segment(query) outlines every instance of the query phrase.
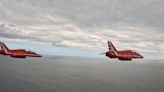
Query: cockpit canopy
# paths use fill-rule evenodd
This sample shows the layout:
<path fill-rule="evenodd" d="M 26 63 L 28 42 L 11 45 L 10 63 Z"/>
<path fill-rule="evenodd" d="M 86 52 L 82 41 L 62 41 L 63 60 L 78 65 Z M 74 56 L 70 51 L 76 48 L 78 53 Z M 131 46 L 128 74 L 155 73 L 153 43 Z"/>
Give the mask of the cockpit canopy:
<path fill-rule="evenodd" d="M 26 49 L 27 52 L 34 53 L 34 52 L 28 49 L 27 51 Z"/>
<path fill-rule="evenodd" d="M 130 50 L 134 53 L 136 54 L 140 54 L 134 50 Z"/>

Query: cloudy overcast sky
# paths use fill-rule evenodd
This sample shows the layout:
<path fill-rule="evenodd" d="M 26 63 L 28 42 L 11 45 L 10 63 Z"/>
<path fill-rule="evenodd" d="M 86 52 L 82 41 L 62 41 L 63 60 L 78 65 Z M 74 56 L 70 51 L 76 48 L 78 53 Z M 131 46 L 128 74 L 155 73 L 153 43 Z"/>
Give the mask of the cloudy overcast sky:
<path fill-rule="evenodd" d="M 106 45 L 106 41 L 109 40 L 113 41 L 117 48 L 121 49 L 133 49 L 138 51 L 150 57 L 154 56 L 162 58 L 164 54 L 164 1 L 162 0 L 0 0 L 0 41 L 20 42 L 40 44 L 45 44 L 50 46 L 68 48 L 91 49 L 91 50 L 104 51 L 107 49 Z"/>

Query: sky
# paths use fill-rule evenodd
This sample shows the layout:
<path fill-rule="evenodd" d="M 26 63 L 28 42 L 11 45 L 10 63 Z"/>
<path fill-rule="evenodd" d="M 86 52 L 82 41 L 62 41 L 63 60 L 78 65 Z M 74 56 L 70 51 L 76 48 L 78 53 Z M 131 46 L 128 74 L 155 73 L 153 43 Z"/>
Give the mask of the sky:
<path fill-rule="evenodd" d="M 107 49 L 106 43 L 108 39 L 113 42 L 119 50 L 128 49 L 132 49 L 137 51 L 143 54 L 148 58 L 163 58 L 164 52 L 164 1 L 162 0 L 0 0 L 0 41 L 7 42 L 11 47 L 22 47 L 32 49 L 42 52 L 45 54 L 58 54 L 63 53 L 66 55 L 95 56 L 93 55 L 97 56 L 97 53 L 106 51 Z M 15 46 L 16 43 L 19 46 Z M 47 51 L 43 51 L 44 48 Z M 52 50 L 56 51 L 56 52 L 52 52 Z M 57 51 L 56 50 L 61 50 Z"/>

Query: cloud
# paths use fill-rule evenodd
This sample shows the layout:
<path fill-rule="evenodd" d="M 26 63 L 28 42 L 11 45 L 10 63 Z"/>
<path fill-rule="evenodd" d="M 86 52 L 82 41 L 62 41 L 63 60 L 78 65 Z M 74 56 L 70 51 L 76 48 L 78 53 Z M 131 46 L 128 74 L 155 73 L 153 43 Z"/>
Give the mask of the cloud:
<path fill-rule="evenodd" d="M 81 0 L 58 0 L 54 1 L 50 0 L 49 1 L 45 0 L 38 1 L 30 0 L 24 0 L 21 2 L 11 1 L 5 0 L 1 0 L 0 8 L 0 12 L 3 12 L 0 16 L 0 21 L 2 22 L 0 26 L 0 38 L 11 40 L 31 42 L 35 42 L 45 44 L 56 46 L 73 47 L 85 48 L 94 49 L 106 49 L 106 41 L 109 40 L 113 41 L 116 46 L 121 49 L 129 49 L 129 48 L 145 52 L 159 52 L 164 53 L 164 43 L 163 45 L 164 37 L 163 26 L 164 22 L 163 17 L 164 13 L 164 4 L 163 0 L 152 0 L 146 1 L 140 0 L 134 1 L 136 0 L 91 0 L 87 1 Z"/>
<path fill-rule="evenodd" d="M 93 49 L 104 49 L 105 46 L 106 48 L 106 41 L 109 40 L 113 41 L 116 45 L 118 47 L 121 49 L 126 49 L 124 48 L 130 49 L 128 48 L 135 49 L 136 49 L 140 51 L 152 52 L 156 51 L 163 52 L 164 50 L 162 45 L 164 44 L 160 43 L 158 39 L 154 39 L 153 37 L 154 35 L 154 31 L 146 31 L 142 30 L 138 31 L 132 31 L 128 30 L 129 28 L 127 27 L 127 30 L 122 31 L 111 29 L 83 29 L 71 24 L 66 24 L 64 25 L 56 25 L 58 26 L 52 25 L 40 25 L 36 26 L 28 27 L 28 30 L 17 29 L 11 28 L 13 27 L 5 26 L 1 27 L 1 31 L 0 36 L 4 38 L 13 39 L 18 39 L 23 41 L 34 42 L 42 43 L 50 45 L 58 46 L 71 47 L 77 47 Z M 137 30 L 139 29 L 137 28 L 132 28 Z"/>

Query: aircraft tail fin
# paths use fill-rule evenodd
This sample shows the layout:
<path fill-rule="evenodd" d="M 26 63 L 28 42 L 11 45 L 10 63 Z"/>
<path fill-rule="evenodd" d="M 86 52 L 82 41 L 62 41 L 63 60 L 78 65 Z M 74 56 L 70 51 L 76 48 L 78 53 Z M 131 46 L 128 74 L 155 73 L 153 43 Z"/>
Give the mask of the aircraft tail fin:
<path fill-rule="evenodd" d="M 2 42 L 0 42 L 0 44 L 1 50 L 5 52 L 6 53 L 8 53 L 8 49 L 9 50 L 7 46 Z"/>
<path fill-rule="evenodd" d="M 114 46 L 111 41 L 108 41 L 108 47 L 110 52 L 112 52 L 117 55 L 117 50 Z"/>

